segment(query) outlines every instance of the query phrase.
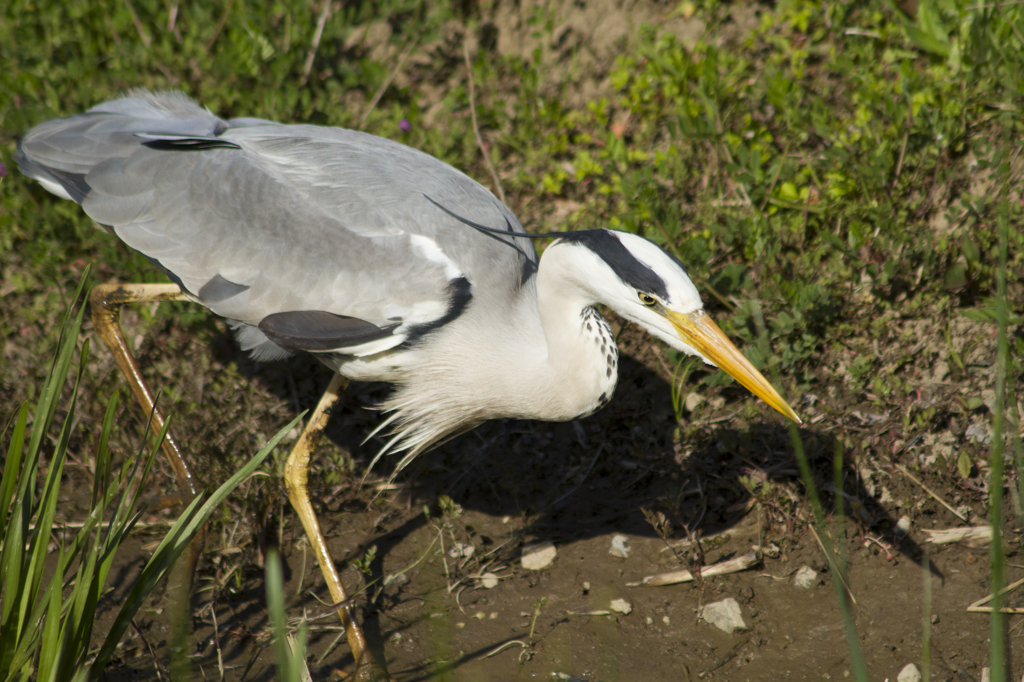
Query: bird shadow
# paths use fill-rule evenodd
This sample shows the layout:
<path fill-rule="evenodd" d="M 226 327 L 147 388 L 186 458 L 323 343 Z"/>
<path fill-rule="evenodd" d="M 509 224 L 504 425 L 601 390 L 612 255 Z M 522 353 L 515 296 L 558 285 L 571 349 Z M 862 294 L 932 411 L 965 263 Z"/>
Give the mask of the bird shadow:
<path fill-rule="evenodd" d="M 801 523 L 793 512 L 792 496 L 808 497 L 799 469 L 790 432 L 784 421 L 765 407 L 752 415 L 742 407 L 749 396 L 736 384 L 723 387 L 720 394 L 734 418 L 714 418 L 699 408 L 682 421 L 672 406 L 672 388 L 665 379 L 641 363 L 625 355 L 621 357 L 617 392 L 608 407 L 589 418 L 565 424 L 507 419 L 491 421 L 417 458 L 398 478 L 414 482 L 409 503 L 419 507 L 446 495 L 463 507 L 499 518 L 510 516 L 524 518 L 523 539 L 568 542 L 616 533 L 644 537 L 664 535 L 671 526 L 671 541 L 691 534 L 710 536 L 737 526 L 758 503 L 771 515 L 766 524 L 783 537 L 799 533 Z M 849 452 L 842 458 L 842 490 L 837 494 L 834 460 L 842 434 L 823 426 L 807 425 L 798 430 L 825 515 L 835 515 L 841 500 L 850 531 L 875 539 L 920 566 L 925 552 L 912 538 L 898 531 L 897 520 L 878 502 L 875 488 L 865 480 Z M 365 440 L 382 417 L 374 408 L 389 394 L 387 384 L 352 384 L 345 403 L 333 413 L 324 436 L 354 461 L 356 471 L 362 471 L 385 443 L 386 435 Z M 307 357 L 271 364 L 256 363 L 236 351 L 231 355 L 241 374 L 262 385 L 296 410 L 311 408 L 330 379 L 329 372 Z M 385 457 L 376 466 L 375 475 L 389 479 L 397 458 Z M 668 523 L 659 529 L 653 521 L 659 513 Z M 296 391 L 297 376 L 308 389 Z M 933 563 L 929 570 L 941 577 Z"/>

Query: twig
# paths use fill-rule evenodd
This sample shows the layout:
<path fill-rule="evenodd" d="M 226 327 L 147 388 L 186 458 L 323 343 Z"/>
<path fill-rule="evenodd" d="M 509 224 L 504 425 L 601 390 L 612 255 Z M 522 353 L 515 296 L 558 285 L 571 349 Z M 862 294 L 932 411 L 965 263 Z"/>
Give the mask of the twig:
<path fill-rule="evenodd" d="M 159 661 L 155 655 L 152 648 L 139 627 L 138 627 L 133 618 L 130 622 L 149 652 L 151 658 L 157 675 L 158 682 L 162 682 L 162 678 Z"/>
<path fill-rule="evenodd" d="M 958 518 L 968 524 L 968 519 L 961 514 L 932 490 L 926 486 L 918 479 L 914 476 L 901 464 L 894 463 L 894 466 L 902 473 L 916 483 L 936 500 L 945 507 Z"/>
<path fill-rule="evenodd" d="M 399 72 L 407 59 L 413 50 L 418 44 L 419 40 L 417 39 L 407 48 L 392 71 L 384 82 L 378 89 L 359 122 L 357 129 L 362 129 L 369 115 L 374 109 L 385 92 Z"/>
<path fill-rule="evenodd" d="M 702 568 L 700 572 L 702 578 L 729 574 L 745 570 L 757 564 L 759 560 L 756 554 L 748 554 L 739 557 Z M 694 581 L 694 575 L 688 570 L 677 571 L 647 576 L 638 582 L 625 583 L 627 587 L 648 586 L 662 586 Z"/>
<path fill-rule="evenodd" d="M 304 86 L 308 79 L 319 43 L 321 39 L 324 27 L 329 16 L 332 0 L 324 0 L 322 10 L 319 17 L 311 48 L 304 66 L 303 75 L 300 81 L 300 86 Z"/>
<path fill-rule="evenodd" d="M 874 38 L 880 40 L 882 37 L 880 33 L 876 31 L 858 28 L 847 28 L 844 32 L 845 35 L 855 35 Z"/>
<path fill-rule="evenodd" d="M 485 147 L 479 129 L 475 109 L 475 91 L 472 73 L 472 67 L 468 50 L 468 44 L 464 39 L 463 46 L 464 57 L 467 68 L 467 73 L 469 85 L 469 91 L 471 115 L 473 128 L 478 146 L 482 154 L 487 167 L 496 186 L 498 197 L 503 204 L 505 203 L 505 196 L 502 185 L 492 164 L 488 153 Z"/>
<path fill-rule="evenodd" d="M 214 631 L 213 635 L 217 656 L 218 670 L 220 674 L 220 678 L 222 682 L 225 680 L 225 672 L 219 638 L 219 626 L 217 620 L 215 603 L 211 602 L 211 615 L 214 627 Z"/>
<path fill-rule="evenodd" d="M 212 36 L 207 43 L 206 47 L 207 51 L 211 50 L 216 41 L 223 30 L 230 15 L 233 6 L 234 0 L 227 0 L 224 12 Z"/>
<path fill-rule="evenodd" d="M 173 34 L 174 34 L 176 39 L 179 44 L 183 44 L 183 39 L 176 25 L 176 21 L 179 7 L 177 0 L 175 0 L 170 10 L 167 30 Z"/>
<path fill-rule="evenodd" d="M 146 48 L 150 48 L 150 38 L 146 33 L 143 26 L 130 1 L 131 0 L 123 0 L 129 12 L 137 30 L 143 43 Z"/>
<path fill-rule="evenodd" d="M 826 549 L 820 537 L 812 524 L 808 524 L 808 528 L 811 530 L 812 534 L 822 550 L 830 566 L 830 570 L 832 570 L 839 579 L 851 601 L 854 606 L 858 605 L 856 600 L 839 567 L 833 564 L 832 557 Z"/>
<path fill-rule="evenodd" d="M 991 525 L 973 527 L 953 528 L 939 530 L 935 529 L 921 529 L 930 535 L 926 541 L 935 544 L 947 544 L 966 541 L 969 546 L 980 546 L 991 542 L 993 536 Z"/>
<path fill-rule="evenodd" d="M 790 149 L 791 141 L 788 141 L 780 158 L 778 165 L 767 190 L 766 197 L 758 212 L 763 214 L 770 200 L 773 191 L 784 165 Z"/>
<path fill-rule="evenodd" d="M 983 606 L 993 599 L 996 594 L 993 593 L 971 604 L 966 610 L 968 612 L 992 612 L 992 606 Z M 1024 583 L 1024 579 L 1021 579 L 1000 590 L 999 594 L 1002 596 L 1015 589 Z M 1024 614 L 1024 608 L 1020 607 L 1003 607 L 999 612 L 1011 614 Z"/>
<path fill-rule="evenodd" d="M 907 122 L 907 127 L 904 134 L 902 142 L 901 149 L 896 168 L 892 188 L 895 191 L 900 174 L 908 140 L 910 130 L 912 123 L 912 118 L 913 104 L 908 101 Z"/>
<path fill-rule="evenodd" d="M 494 649 L 483 657 L 488 658 L 494 656 L 511 646 L 516 644 L 520 645 L 524 649 L 530 648 L 528 647 L 530 646 L 520 640 L 512 640 Z"/>

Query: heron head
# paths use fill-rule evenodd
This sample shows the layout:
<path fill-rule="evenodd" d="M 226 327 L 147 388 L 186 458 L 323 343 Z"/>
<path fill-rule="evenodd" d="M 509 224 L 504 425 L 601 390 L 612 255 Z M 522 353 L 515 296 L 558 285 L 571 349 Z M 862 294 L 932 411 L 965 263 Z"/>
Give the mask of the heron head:
<path fill-rule="evenodd" d="M 588 267 L 612 271 L 597 277 L 588 277 L 586 284 L 598 301 L 609 306 L 622 316 L 640 325 L 678 350 L 699 357 L 706 363 L 720 368 L 769 405 L 788 418 L 799 423 L 800 419 L 772 385 L 733 344 L 704 310 L 700 294 L 688 276 L 682 263 L 653 242 L 630 233 L 607 230 L 590 230 L 568 234 L 562 241 L 584 248 L 594 255 L 587 254 Z"/>

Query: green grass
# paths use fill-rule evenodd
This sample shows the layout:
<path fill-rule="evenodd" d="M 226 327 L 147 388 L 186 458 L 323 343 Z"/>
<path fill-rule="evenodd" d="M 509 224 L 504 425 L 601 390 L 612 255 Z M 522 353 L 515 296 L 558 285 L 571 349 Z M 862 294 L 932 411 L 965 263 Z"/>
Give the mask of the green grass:
<path fill-rule="evenodd" d="M 1024 165 L 1018 149 L 1024 123 L 1024 5 L 950 0 L 895 4 L 880 0 L 852 3 L 783 0 L 771 7 L 703 0 L 649 9 L 665 21 L 632 29 L 609 56 L 590 59 L 584 49 L 564 51 L 551 40 L 561 20 L 550 7 L 523 12 L 521 33 L 536 37 L 527 50 L 471 52 L 477 119 L 511 206 L 532 230 L 612 226 L 642 233 L 676 253 L 688 266 L 715 317 L 759 367 L 771 369 L 790 398 L 833 390 L 903 414 L 901 437 L 907 442 L 949 415 L 906 406 L 918 384 L 912 369 L 948 358 L 952 379 L 964 386 L 962 418 L 980 407 L 978 339 L 957 347 L 951 331 L 963 319 L 984 323 L 998 336 L 991 385 L 996 391 L 992 452 L 984 472 L 974 465 L 980 452 L 967 446 L 932 472 L 936 477 L 986 479 L 991 524 L 1004 522 L 1003 478 L 1009 486 L 1018 530 L 1024 523 L 1024 464 L 1016 406 L 1024 369 L 1024 208 L 1019 197 Z M 43 321 L 58 318 L 88 263 L 98 280 L 153 281 L 160 279 L 148 262 L 95 229 L 77 206 L 56 200 L 15 172 L 11 159 L 18 136 L 46 118 L 76 113 L 134 86 L 183 89 L 218 114 L 354 127 L 399 140 L 442 158 L 488 184 L 490 178 L 473 135 L 461 39 L 484 36 L 501 7 L 493 3 L 429 3 L 409 0 L 345 3 L 328 15 L 307 77 L 306 66 L 322 4 L 284 0 L 273 3 L 56 0 L 13 0 L 0 7 L 0 157 L 9 174 L 0 181 L 0 332 L 10 352 L 0 375 L 0 419 L 13 420 L 23 402 L 46 397 L 44 377 L 60 331 Z M 165 332 L 167 349 L 185 358 L 190 342 L 207 349 L 215 336 L 204 314 L 184 305 L 140 312 L 143 328 Z M 79 414 L 85 423 L 104 424 L 106 400 L 119 378 L 84 374 Z M 732 380 L 672 355 L 688 385 L 673 396 L 678 417 L 687 391 L 713 391 Z M 901 323 L 916 319 L 932 321 L 948 338 L 917 351 Z M 704 24 L 698 37 L 683 41 L 660 24 L 690 13 Z M 210 414 L 180 383 L 166 386 L 181 415 Z M 233 363 L 208 383 L 210 394 L 229 394 L 239 370 Z M 852 461 L 870 455 L 866 440 L 842 437 L 838 442 Z M 1003 623 L 993 615 L 993 679 L 999 679 Z M 993 585 L 1005 583 L 1005 560 L 995 542 L 991 558 Z M 372 108 L 370 104 L 408 51 L 413 56 Z M 755 16 L 750 32 L 736 32 L 737 12 Z M 806 489 L 814 497 L 814 477 L 801 459 Z M 237 463 L 227 455 L 217 466 L 233 471 Z M 820 528 L 827 510 L 814 504 Z"/>
<path fill-rule="evenodd" d="M 89 356 L 89 342 L 78 345 L 84 306 L 79 304 L 84 278 L 71 300 L 77 306 L 65 315 L 58 347 L 28 429 L 29 403 L 23 404 L 2 438 L 8 445 L 0 486 L 0 576 L 0 681 L 36 679 L 42 682 L 85 681 L 99 677 L 143 603 L 204 524 L 234 488 L 253 473 L 297 419 L 269 443 L 207 499 L 200 494 L 183 511 L 144 566 L 98 647 L 94 645 L 93 631 L 101 598 L 108 588 L 108 576 L 121 547 L 145 511 L 138 504 L 158 448 L 145 449 L 123 461 L 114 475 L 109 443 L 118 404 L 118 393 L 113 393 L 98 435 L 92 498 L 85 522 L 69 543 L 58 539 L 57 507 L 75 419 L 78 394 Z M 52 452 L 46 445 L 66 389 L 70 389 L 70 395 Z M 70 387 L 66 384 L 78 349 L 78 370 Z M 58 544 L 55 560 L 48 559 L 53 542 Z"/>

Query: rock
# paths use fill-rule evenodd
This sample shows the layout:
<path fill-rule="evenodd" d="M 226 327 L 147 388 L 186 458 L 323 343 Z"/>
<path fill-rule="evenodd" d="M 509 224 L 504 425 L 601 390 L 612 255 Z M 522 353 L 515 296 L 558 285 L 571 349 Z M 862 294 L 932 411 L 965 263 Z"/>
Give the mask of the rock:
<path fill-rule="evenodd" d="M 405 573 L 400 573 L 389 575 L 385 580 L 385 585 L 401 586 L 407 584 L 410 580 Z"/>
<path fill-rule="evenodd" d="M 685 399 L 684 406 L 687 412 L 694 412 L 704 401 L 704 397 L 695 392 L 691 392 Z"/>
<path fill-rule="evenodd" d="M 582 585 L 582 590 L 584 595 L 588 594 L 591 588 L 591 585 L 589 581 L 584 581 Z"/>
<path fill-rule="evenodd" d="M 633 609 L 632 604 L 626 600 L 622 599 L 616 599 L 611 601 L 610 605 L 610 609 L 614 612 L 625 614 L 629 614 Z"/>
<path fill-rule="evenodd" d="M 818 573 L 810 567 L 805 565 L 797 571 L 793 579 L 794 586 L 805 589 L 808 589 L 814 586 L 817 582 Z"/>
<path fill-rule="evenodd" d="M 612 556 L 624 559 L 628 558 L 631 550 L 628 544 L 629 537 L 619 534 L 615 534 L 611 540 L 611 546 L 608 553 Z"/>
<path fill-rule="evenodd" d="M 991 671 L 989 667 L 983 667 L 981 671 L 981 682 L 991 682 Z"/>
<path fill-rule="evenodd" d="M 940 620 L 939 616 L 936 614 L 932 614 L 930 620 L 931 624 L 937 624 L 941 621 Z"/>
<path fill-rule="evenodd" d="M 483 588 L 487 589 L 491 589 L 495 588 L 499 584 L 499 580 L 498 576 L 490 572 L 482 574 L 480 583 Z"/>
<path fill-rule="evenodd" d="M 523 548 L 521 558 L 521 564 L 524 569 L 538 571 L 549 567 L 554 561 L 557 555 L 557 551 L 552 542 L 543 542 L 538 544 L 527 546 Z"/>
<path fill-rule="evenodd" d="M 739 630 L 746 630 L 747 626 L 743 620 L 739 604 L 734 598 L 727 598 L 721 601 L 709 604 L 701 610 L 701 618 L 710 624 L 729 634 Z"/>
<path fill-rule="evenodd" d="M 906 516 L 902 516 L 898 521 L 895 527 L 896 533 L 900 535 L 904 535 L 908 533 L 911 528 L 912 524 L 910 518 Z"/>
<path fill-rule="evenodd" d="M 922 676 L 915 664 L 911 663 L 905 666 L 900 672 L 897 677 L 897 682 L 921 682 Z"/>
<path fill-rule="evenodd" d="M 991 442 L 991 435 L 988 424 L 982 423 L 975 423 L 968 427 L 965 433 L 965 436 L 968 441 L 973 441 L 979 444 L 986 444 Z"/>
<path fill-rule="evenodd" d="M 451 558 L 467 558 L 472 557 L 475 552 L 475 547 L 472 545 L 460 543 L 456 543 L 450 548 L 448 553 Z"/>

